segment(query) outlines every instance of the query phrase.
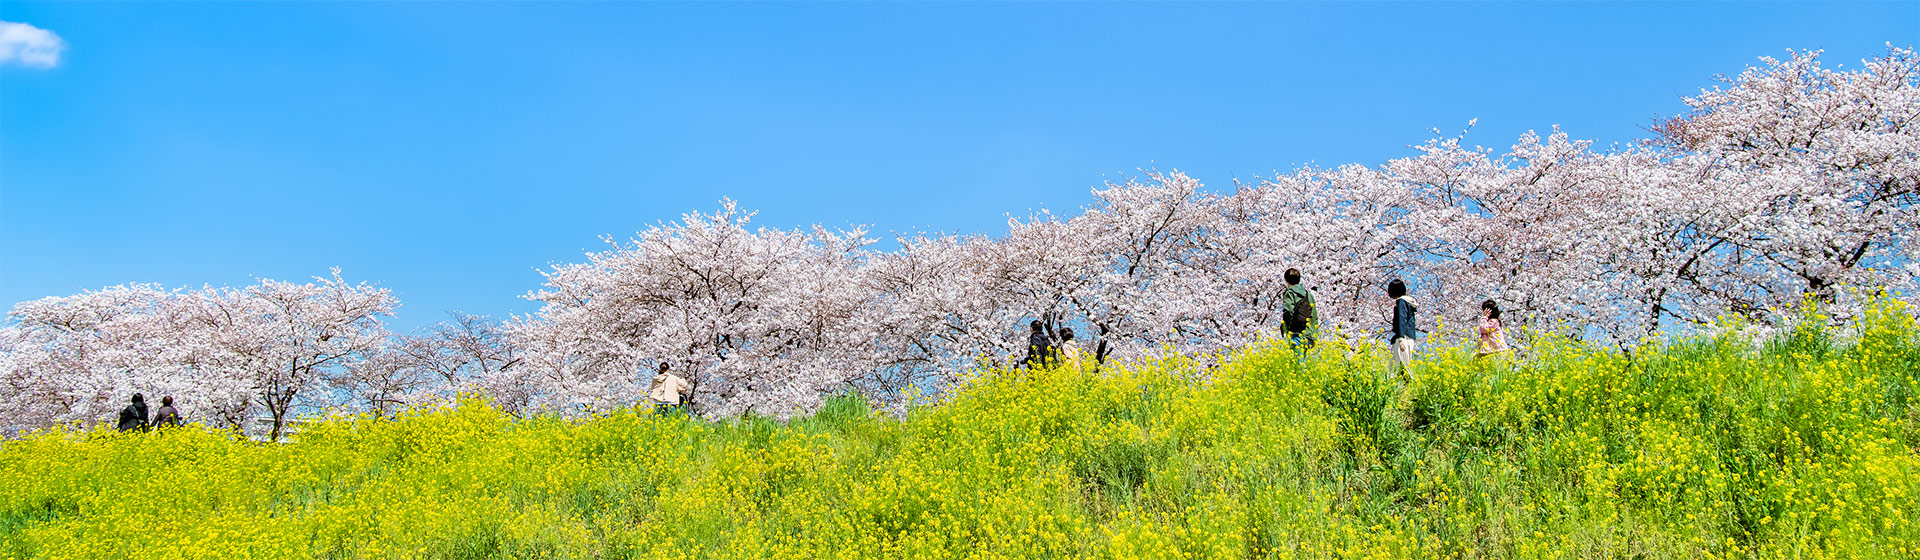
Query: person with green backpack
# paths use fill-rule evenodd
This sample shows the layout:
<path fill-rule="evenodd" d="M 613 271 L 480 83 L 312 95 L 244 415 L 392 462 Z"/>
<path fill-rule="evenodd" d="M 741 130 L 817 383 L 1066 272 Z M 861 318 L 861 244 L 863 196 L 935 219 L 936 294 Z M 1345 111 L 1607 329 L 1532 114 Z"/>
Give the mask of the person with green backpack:
<path fill-rule="evenodd" d="M 1312 292 L 1301 285 L 1302 275 L 1298 268 L 1289 268 L 1283 275 L 1288 286 L 1282 293 L 1282 311 L 1283 327 L 1290 341 L 1296 348 L 1303 349 L 1312 347 L 1315 343 L 1315 334 L 1319 321 Z"/>

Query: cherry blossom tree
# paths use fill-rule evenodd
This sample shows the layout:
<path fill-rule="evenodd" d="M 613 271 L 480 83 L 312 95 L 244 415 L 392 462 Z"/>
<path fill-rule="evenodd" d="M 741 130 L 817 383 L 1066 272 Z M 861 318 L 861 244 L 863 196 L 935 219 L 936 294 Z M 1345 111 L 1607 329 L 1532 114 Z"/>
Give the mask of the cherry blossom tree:
<path fill-rule="evenodd" d="M 420 335 L 393 336 L 379 323 L 398 303 L 384 290 L 339 279 L 180 291 L 136 284 L 16 305 L 0 335 L 0 381 L 8 431 L 107 419 L 132 391 L 185 395 L 183 411 L 216 425 L 243 426 L 260 412 L 272 417 L 276 439 L 289 416 L 327 407 L 391 412 L 478 392 L 515 414 L 601 412 L 639 403 L 658 363 L 666 362 L 692 382 L 696 410 L 711 417 L 753 413 L 784 418 L 816 407 L 824 394 L 854 390 L 897 410 L 913 392 L 937 394 L 986 366 L 1015 364 L 1026 352 L 1027 323 L 1038 319 L 1049 337 L 1073 326 L 1098 360 L 1128 360 L 1162 350 L 1215 353 L 1277 334 L 1285 269 L 1299 268 L 1314 291 L 1326 336 L 1374 339 L 1387 325 L 1386 281 L 1405 278 L 1421 303 L 1425 328 L 1473 320 L 1483 299 L 1502 303 L 1509 322 L 1609 343 L 1629 352 L 1646 338 L 1733 314 L 1766 323 L 1810 300 L 1845 322 L 1860 302 L 1846 287 L 1888 289 L 1920 301 L 1920 58 L 1893 48 L 1856 69 L 1827 68 L 1813 51 L 1770 59 L 1686 100 L 1688 112 L 1658 123 L 1646 143 L 1602 150 L 1556 129 L 1524 134 L 1502 149 L 1468 145 L 1465 133 L 1436 137 L 1383 164 L 1307 167 L 1215 192 L 1181 172 L 1153 172 L 1093 190 L 1094 203 L 1079 212 L 1011 217 L 995 235 L 906 234 L 895 251 L 875 251 L 864 229 L 760 229 L 730 200 L 713 214 L 693 213 L 546 272 L 538 312 L 498 322 L 462 314 Z"/>
<path fill-rule="evenodd" d="M 7 427 L 13 431 L 63 424 L 83 424 L 110 419 L 134 392 L 144 392 L 156 401 L 160 395 L 173 395 L 183 415 L 219 427 L 244 429 L 255 413 L 264 410 L 274 421 L 268 437 L 277 439 L 288 418 L 301 406 L 323 407 L 338 404 L 323 394 L 381 346 L 387 334 L 378 321 L 397 304 L 384 289 L 344 283 L 336 269 L 333 276 L 306 285 L 268 280 L 246 288 L 208 288 L 192 291 L 164 291 L 156 286 L 136 284 L 18 304 L 10 314 L 15 323 L 0 331 L 6 354 L 0 374 L 7 386 L 6 405 L 19 412 Z"/>
<path fill-rule="evenodd" d="M 871 368 L 869 325 L 854 320 L 871 297 L 860 286 L 859 271 L 870 243 L 862 231 L 747 229 L 752 216 L 727 200 L 718 214 L 687 213 L 680 222 L 653 227 L 627 245 L 609 241 L 610 249 L 589 255 L 587 263 L 562 265 L 547 273 L 546 289 L 528 296 L 546 305 L 532 316 L 518 319 L 511 329 L 527 353 L 525 365 L 554 389 L 539 405 L 550 409 L 596 411 L 632 404 L 646 390 L 656 362 L 668 362 L 692 382 L 697 410 L 721 416 L 748 412 L 783 417 L 818 402 L 822 393 L 841 387 Z"/>
<path fill-rule="evenodd" d="M 1750 211 L 1718 225 L 1716 240 L 1725 282 L 1700 286 L 1749 308 L 1790 306 L 1808 294 L 1837 308 L 1843 318 L 1851 309 L 1839 285 L 1874 286 L 1911 291 L 1915 286 L 1910 269 L 1916 224 L 1920 219 L 1920 106 L 1920 62 L 1911 49 L 1891 49 L 1887 57 L 1867 61 L 1860 71 L 1841 71 L 1822 67 L 1818 52 L 1792 52 L 1787 59 L 1762 58 L 1763 66 L 1749 68 L 1719 87 L 1685 100 L 1692 110 L 1661 127 L 1660 143 L 1688 154 L 1708 183 L 1729 189 Z"/>
<path fill-rule="evenodd" d="M 388 290 L 364 284 L 347 284 L 335 268 L 331 277 L 304 284 L 267 280 L 246 288 L 210 288 L 197 293 L 192 334 L 210 342 L 211 365 L 249 388 L 248 401 L 237 404 L 244 411 L 257 406 L 271 418 L 268 440 L 277 440 L 297 409 L 331 402 L 323 393 L 346 371 L 360 365 L 381 347 L 388 334 L 381 322 L 398 304 Z"/>
<path fill-rule="evenodd" d="M 1411 281 L 1428 317 L 1460 323 L 1476 318 L 1479 300 L 1494 299 L 1509 309 L 1510 322 L 1601 338 L 1626 349 L 1677 324 L 1703 324 L 1730 313 L 1762 320 L 1808 296 L 1844 305 L 1839 283 L 1912 291 L 1914 276 L 1914 62 L 1910 51 L 1897 50 L 1858 71 L 1821 70 L 1811 53 L 1765 63 L 1719 89 L 1688 100 L 1693 113 L 1665 124 L 1653 144 L 1603 152 L 1558 130 L 1525 134 L 1504 150 L 1465 146 L 1464 134 L 1419 144 L 1414 155 L 1378 165 L 1303 169 L 1215 195 L 1185 174 L 1146 172 L 1143 178 L 1094 190 L 1095 204 L 1070 218 L 1046 212 L 1010 221 L 1004 236 L 903 236 L 899 252 L 863 255 L 795 279 L 857 277 L 856 290 L 827 298 L 845 313 L 848 356 L 833 376 L 884 397 L 910 387 L 938 388 L 987 363 L 1009 363 L 1024 351 L 1027 320 L 1040 320 L 1050 335 L 1067 325 L 1085 329 L 1099 356 L 1131 357 L 1165 347 L 1202 353 L 1246 343 L 1277 329 L 1283 270 L 1300 267 L 1318 296 L 1323 327 L 1353 338 L 1371 338 L 1387 324 L 1384 284 L 1395 277 Z M 578 274 L 601 274 L 590 285 L 673 283 L 623 271 L 637 267 L 600 263 L 602 255 Z M 761 319 L 729 318 L 708 324 L 754 324 Z M 647 305 L 626 299 L 608 313 Z M 729 379 L 750 381 L 757 373 L 743 370 Z M 743 227 L 728 234 L 749 240 Z"/>
<path fill-rule="evenodd" d="M 917 389 L 931 393 L 962 380 L 965 372 L 989 365 L 1007 365 L 1025 346 L 1025 314 L 1012 305 L 1001 304 L 1007 294 L 988 289 L 995 275 L 989 263 L 998 261 L 994 244 L 990 239 L 921 235 L 899 239 L 899 251 L 872 255 L 861 273 L 862 288 L 872 294 L 872 304 L 864 307 L 862 320 L 871 325 L 874 372 L 855 381 L 878 402 L 897 404 L 899 395 Z"/>
<path fill-rule="evenodd" d="M 1201 183 L 1177 171 L 1169 174 L 1148 171 L 1143 181 L 1133 180 L 1094 191 L 1096 204 L 1074 220 L 1097 249 L 1104 252 L 1089 295 L 1072 299 L 1098 338 L 1095 355 L 1102 359 L 1116 351 L 1127 355 L 1168 343 L 1185 350 L 1214 350 L 1231 336 L 1215 318 L 1223 311 L 1217 296 L 1224 282 L 1214 273 L 1223 218 L 1213 197 L 1201 191 Z"/>
<path fill-rule="evenodd" d="M 519 364 L 523 361 L 504 324 L 483 316 L 455 312 L 450 314 L 450 319 L 432 327 L 424 334 L 398 336 L 383 351 L 393 354 L 393 361 L 428 379 L 409 393 L 415 401 L 444 401 L 461 393 L 483 394 L 491 398 L 496 406 L 512 414 L 520 414 L 528 408 L 543 387 L 536 381 L 525 378 Z"/>
<path fill-rule="evenodd" d="M 17 304 L 9 316 L 16 322 L 0 333 L 0 348 L 4 348 L 4 393 L 0 405 L 11 411 L 6 417 L 6 430 L 17 431 L 71 423 L 86 423 L 111 416 L 128 404 L 128 396 L 139 391 L 153 392 L 167 376 L 167 355 L 178 352 L 165 336 L 174 294 L 151 285 L 131 284 L 64 297 L 55 297 Z"/>

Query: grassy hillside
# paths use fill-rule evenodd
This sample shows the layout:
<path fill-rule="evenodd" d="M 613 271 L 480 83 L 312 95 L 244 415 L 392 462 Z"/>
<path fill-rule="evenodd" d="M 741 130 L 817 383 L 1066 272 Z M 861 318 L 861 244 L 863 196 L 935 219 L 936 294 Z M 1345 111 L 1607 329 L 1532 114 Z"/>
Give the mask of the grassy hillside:
<path fill-rule="evenodd" d="M 0 556 L 27 558 L 259 557 L 263 558 L 510 557 L 1241 558 L 1912 558 L 1920 554 L 1920 400 L 1920 342 L 1910 313 L 1895 307 L 1844 333 L 1806 327 L 1760 350 L 1730 338 L 1688 340 L 1642 351 L 1631 362 L 1615 351 L 1544 341 L 1520 364 L 1475 361 L 1460 349 L 1430 348 L 1409 384 L 1390 377 L 1384 348 L 1324 344 L 1301 359 L 1281 345 L 1251 349 L 1210 371 L 1178 358 L 1110 371 L 987 372 L 940 405 L 916 408 L 904 420 L 870 413 L 858 399 L 838 399 L 814 416 L 786 425 L 755 419 L 713 423 L 628 412 L 588 420 L 512 419 L 479 402 L 381 420 L 324 422 L 310 427 L 291 445 L 260 444 L 194 429 L 144 434 L 54 432 L 0 445 Z"/>

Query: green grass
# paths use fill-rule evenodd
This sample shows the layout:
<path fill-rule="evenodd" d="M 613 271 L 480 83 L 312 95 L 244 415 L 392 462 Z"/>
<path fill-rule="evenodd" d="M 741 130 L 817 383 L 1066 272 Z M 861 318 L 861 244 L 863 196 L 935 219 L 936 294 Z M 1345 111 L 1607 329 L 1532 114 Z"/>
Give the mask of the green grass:
<path fill-rule="evenodd" d="M 1912 558 L 1920 555 L 1915 499 L 1920 493 L 1920 348 L 1911 314 L 1891 304 L 1858 327 L 1834 331 L 1805 325 L 1759 348 L 1731 337 L 1698 338 L 1645 348 L 1633 356 L 1548 338 L 1519 363 L 1474 361 L 1463 348 L 1430 347 L 1406 384 L 1390 375 L 1385 349 L 1324 343 L 1301 358 L 1282 345 L 1251 348 L 1210 371 L 1180 357 L 1100 371 L 986 372 L 942 402 L 892 418 L 846 396 L 786 425 L 761 418 L 708 422 L 629 411 L 585 420 L 510 418 L 479 401 L 382 420 L 316 422 L 291 445 L 260 444 L 195 429 L 125 436 L 99 431 L 46 433 L 0 446 L 0 556 L 25 558 L 262 557 L 372 558 L 987 557 L 1634 558 Z"/>

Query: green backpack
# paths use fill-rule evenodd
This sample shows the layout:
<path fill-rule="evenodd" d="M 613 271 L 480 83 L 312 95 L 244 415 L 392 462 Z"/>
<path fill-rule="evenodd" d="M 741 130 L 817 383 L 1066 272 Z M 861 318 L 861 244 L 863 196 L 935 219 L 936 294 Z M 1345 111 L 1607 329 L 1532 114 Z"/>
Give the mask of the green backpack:
<path fill-rule="evenodd" d="M 1283 326 L 1289 333 L 1298 333 L 1306 331 L 1310 325 L 1310 321 L 1315 315 L 1313 299 L 1309 293 L 1308 297 L 1303 298 L 1294 306 L 1283 311 Z"/>

